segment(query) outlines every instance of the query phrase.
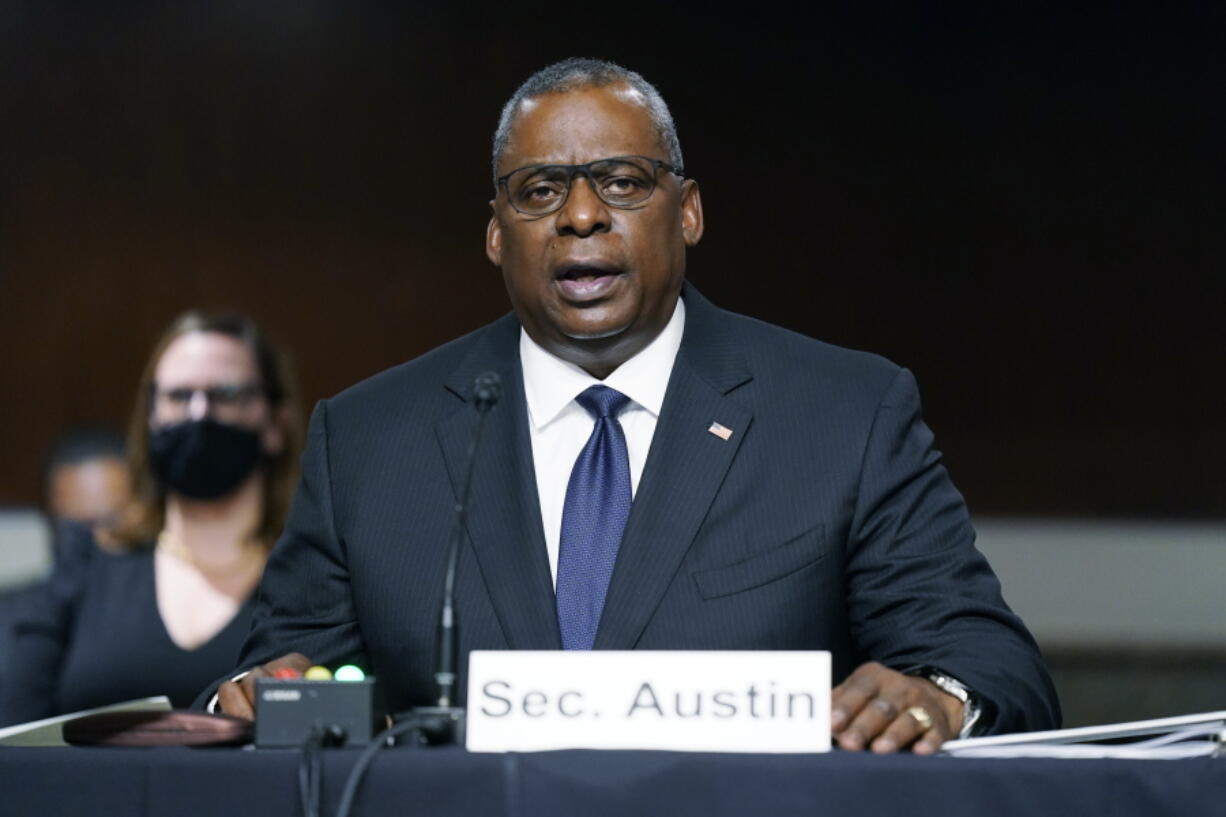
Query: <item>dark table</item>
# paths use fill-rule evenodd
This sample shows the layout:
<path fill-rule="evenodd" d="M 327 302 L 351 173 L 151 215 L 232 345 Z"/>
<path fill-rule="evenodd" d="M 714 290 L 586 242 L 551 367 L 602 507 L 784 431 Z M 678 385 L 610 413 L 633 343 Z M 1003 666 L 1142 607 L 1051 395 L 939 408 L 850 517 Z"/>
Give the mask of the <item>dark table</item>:
<path fill-rule="evenodd" d="M 833 753 L 826 755 L 742 755 L 579 751 L 500 755 L 470 754 L 461 750 L 397 748 L 382 753 L 371 767 L 356 800 L 355 815 L 435 815 L 617 817 L 752 815 L 880 815 L 1092 817 L 1175 815 L 1226 815 L 1226 758 L 1173 761 L 956 759 Z M 296 750 L 172 749 L 0 748 L 0 816 L 173 815 L 177 817 L 300 814 Z M 358 754 L 355 750 L 327 750 L 323 762 L 323 815 L 334 814 L 343 783 Z"/>

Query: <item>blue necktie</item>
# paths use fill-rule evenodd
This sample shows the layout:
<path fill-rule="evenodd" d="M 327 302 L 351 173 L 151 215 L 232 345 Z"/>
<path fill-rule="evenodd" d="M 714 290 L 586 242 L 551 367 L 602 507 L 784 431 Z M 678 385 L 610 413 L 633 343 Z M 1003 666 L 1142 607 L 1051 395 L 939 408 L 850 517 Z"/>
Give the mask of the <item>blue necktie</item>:
<path fill-rule="evenodd" d="M 574 399 L 596 420 L 593 432 L 576 460 L 569 481 L 563 509 L 556 588 L 556 602 L 563 649 L 592 649 L 617 554 L 632 502 L 632 494 L 626 441 L 616 414 L 630 401 L 628 397 L 606 386 L 596 385 L 586 390 Z"/>

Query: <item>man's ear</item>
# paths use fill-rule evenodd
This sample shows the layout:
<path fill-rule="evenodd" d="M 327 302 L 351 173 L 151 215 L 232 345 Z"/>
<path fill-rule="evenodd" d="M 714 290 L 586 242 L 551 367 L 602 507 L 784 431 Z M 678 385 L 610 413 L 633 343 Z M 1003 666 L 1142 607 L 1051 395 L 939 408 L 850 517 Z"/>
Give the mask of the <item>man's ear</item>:
<path fill-rule="evenodd" d="M 486 254 L 493 265 L 501 267 L 501 246 L 502 240 L 501 229 L 496 212 L 493 212 L 487 226 L 486 243 Z M 496 200 L 490 200 L 491 211 L 494 211 Z"/>
<path fill-rule="evenodd" d="M 701 239 L 704 231 L 704 219 L 701 198 L 697 181 L 691 179 L 687 179 L 683 182 L 681 208 L 681 215 L 683 236 L 686 246 L 691 248 L 697 245 Z"/>

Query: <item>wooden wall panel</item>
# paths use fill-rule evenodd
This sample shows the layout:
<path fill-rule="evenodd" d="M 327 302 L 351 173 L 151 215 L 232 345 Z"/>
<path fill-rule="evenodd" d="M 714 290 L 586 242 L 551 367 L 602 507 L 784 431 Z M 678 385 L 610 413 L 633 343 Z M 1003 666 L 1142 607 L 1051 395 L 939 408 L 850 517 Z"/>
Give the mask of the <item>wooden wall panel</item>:
<path fill-rule="evenodd" d="M 575 51 L 618 58 L 657 83 L 674 108 L 690 171 L 703 184 L 709 234 L 690 258 L 690 277 L 716 302 L 834 342 L 880 352 L 918 372 L 927 410 L 957 481 L 978 511 L 1226 516 L 1226 434 L 1221 423 L 1226 334 L 1222 326 L 1222 57 L 1209 32 L 1223 20 L 1212 8 L 1121 12 L 1108 3 L 1027 12 L 835 10 L 805 19 L 690 17 L 674 9 L 573 30 L 556 18 L 524 18 L 509 10 L 356 8 L 340 3 L 235 3 L 202 5 L 122 2 L 91 10 L 56 11 L 39 2 L 9 3 L 0 17 L 0 447 L 0 503 L 33 503 L 42 454 L 59 429 L 86 421 L 123 422 L 148 345 L 175 313 L 193 305 L 232 306 L 253 313 L 291 346 L 309 402 L 486 322 L 507 309 L 498 275 L 480 248 L 489 199 L 488 141 L 501 101 L 530 70 Z"/>

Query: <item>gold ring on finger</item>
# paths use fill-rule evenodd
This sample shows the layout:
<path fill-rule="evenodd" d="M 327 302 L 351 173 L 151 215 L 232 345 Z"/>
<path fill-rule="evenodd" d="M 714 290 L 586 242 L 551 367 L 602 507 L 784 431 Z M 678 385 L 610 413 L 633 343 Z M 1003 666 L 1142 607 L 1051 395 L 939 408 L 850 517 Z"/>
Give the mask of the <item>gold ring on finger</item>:
<path fill-rule="evenodd" d="M 923 731 L 927 731 L 932 728 L 933 724 L 932 718 L 925 708 L 921 706 L 911 706 L 906 711 L 919 725 Z"/>

